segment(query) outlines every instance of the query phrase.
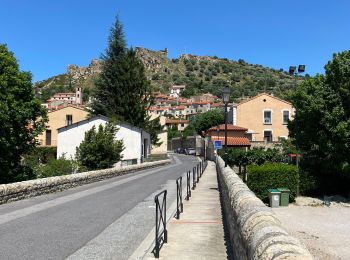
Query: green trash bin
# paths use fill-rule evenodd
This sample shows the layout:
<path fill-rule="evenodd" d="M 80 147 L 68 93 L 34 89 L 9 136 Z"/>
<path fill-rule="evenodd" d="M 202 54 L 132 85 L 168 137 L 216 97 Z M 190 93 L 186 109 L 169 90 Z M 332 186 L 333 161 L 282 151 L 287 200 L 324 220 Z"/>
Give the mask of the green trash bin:
<path fill-rule="evenodd" d="M 280 203 L 280 198 L 281 192 L 277 189 L 270 189 L 268 190 L 269 194 L 269 197 L 270 207 L 279 207 Z"/>
<path fill-rule="evenodd" d="M 281 192 L 280 201 L 280 206 L 288 206 L 289 204 L 290 190 L 287 188 L 279 188 L 277 189 Z"/>

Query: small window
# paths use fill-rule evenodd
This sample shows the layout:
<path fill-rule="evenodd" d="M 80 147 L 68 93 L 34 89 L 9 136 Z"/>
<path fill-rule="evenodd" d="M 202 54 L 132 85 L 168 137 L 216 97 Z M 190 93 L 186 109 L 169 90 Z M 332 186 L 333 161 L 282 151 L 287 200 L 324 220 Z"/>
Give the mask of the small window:
<path fill-rule="evenodd" d="M 181 127 L 184 127 L 184 124 L 181 124 Z"/>
<path fill-rule="evenodd" d="M 272 124 L 272 115 L 271 111 L 267 110 L 265 111 L 264 112 L 264 124 Z"/>
<path fill-rule="evenodd" d="M 45 144 L 48 146 L 52 145 L 51 144 L 51 140 L 52 136 L 51 138 L 52 134 L 51 136 L 51 130 L 47 129 L 49 130 L 46 130 L 46 137 Z"/>
<path fill-rule="evenodd" d="M 284 111 L 283 112 L 283 124 L 288 124 L 289 120 L 289 112 L 290 111 L 286 110 Z"/>
<path fill-rule="evenodd" d="M 273 140 L 272 131 L 264 131 L 264 141 L 267 142 L 272 142 Z"/>
<path fill-rule="evenodd" d="M 72 115 L 66 115 L 66 126 L 70 125 L 74 122 L 73 121 Z"/>

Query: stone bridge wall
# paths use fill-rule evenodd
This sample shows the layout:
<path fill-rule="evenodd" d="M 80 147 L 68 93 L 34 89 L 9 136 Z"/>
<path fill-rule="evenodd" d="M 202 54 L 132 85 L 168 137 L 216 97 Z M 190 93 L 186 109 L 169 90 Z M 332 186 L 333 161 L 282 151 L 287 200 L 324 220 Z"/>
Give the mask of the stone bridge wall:
<path fill-rule="evenodd" d="M 6 203 L 6 202 L 18 200 L 36 196 L 43 194 L 50 193 L 70 188 L 84 184 L 93 182 L 121 175 L 124 175 L 138 170 L 150 168 L 167 164 L 168 164 L 172 161 L 168 159 L 159 161 L 142 163 L 143 164 L 133 165 L 121 168 L 112 168 L 67 175 L 39 179 L 20 182 L 0 185 L 0 204 Z"/>
<path fill-rule="evenodd" d="M 268 207 L 259 199 L 254 194 L 230 167 L 224 167 L 224 162 L 221 157 L 218 157 L 217 164 L 217 168 L 219 179 L 219 183 L 223 198 L 223 206 L 229 232 L 230 239 L 234 253 L 235 259 L 245 260 L 248 259 L 265 260 L 270 259 L 313 259 L 305 246 L 301 244 L 299 240 L 289 235 L 285 229 L 281 226 L 279 221 L 275 216 L 271 209 Z"/>

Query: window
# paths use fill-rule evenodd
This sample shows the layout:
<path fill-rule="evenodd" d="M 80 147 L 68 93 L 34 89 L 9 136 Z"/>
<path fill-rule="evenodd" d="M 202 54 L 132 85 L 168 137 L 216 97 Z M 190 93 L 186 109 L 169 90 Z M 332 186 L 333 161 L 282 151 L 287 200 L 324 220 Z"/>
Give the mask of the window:
<path fill-rule="evenodd" d="M 289 111 L 288 110 L 284 110 L 283 113 L 283 124 L 288 124 L 289 120 Z"/>
<path fill-rule="evenodd" d="M 72 115 L 66 115 L 66 126 L 70 125 L 74 122 L 73 121 Z"/>
<path fill-rule="evenodd" d="M 272 142 L 273 140 L 272 131 L 268 130 L 265 130 L 264 133 L 264 141 L 267 142 Z"/>
<path fill-rule="evenodd" d="M 181 124 L 181 127 L 184 127 L 184 124 Z"/>
<path fill-rule="evenodd" d="M 50 146 L 51 144 L 51 130 L 46 130 L 46 140 L 45 145 Z"/>
<path fill-rule="evenodd" d="M 265 110 L 264 113 L 264 124 L 272 124 L 272 112 L 269 110 Z"/>

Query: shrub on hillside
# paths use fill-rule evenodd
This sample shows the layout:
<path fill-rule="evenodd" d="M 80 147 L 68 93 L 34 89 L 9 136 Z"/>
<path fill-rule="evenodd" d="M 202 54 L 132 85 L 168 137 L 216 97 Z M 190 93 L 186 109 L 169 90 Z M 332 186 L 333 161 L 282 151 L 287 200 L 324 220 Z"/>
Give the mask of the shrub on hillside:
<path fill-rule="evenodd" d="M 297 192 L 297 188 L 299 183 L 299 177 L 298 170 L 296 166 L 282 163 L 268 163 L 261 166 L 253 165 L 248 166 L 248 179 L 247 184 L 250 189 L 256 194 L 256 196 L 265 202 L 268 202 L 268 189 L 277 188 L 287 188 L 291 190 L 290 197 L 291 201 L 294 201 Z"/>

